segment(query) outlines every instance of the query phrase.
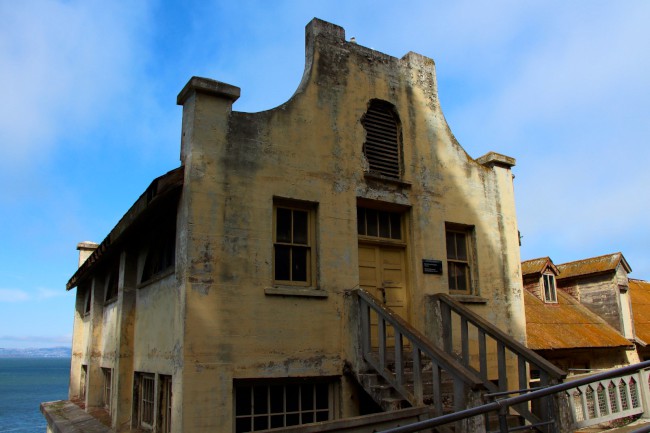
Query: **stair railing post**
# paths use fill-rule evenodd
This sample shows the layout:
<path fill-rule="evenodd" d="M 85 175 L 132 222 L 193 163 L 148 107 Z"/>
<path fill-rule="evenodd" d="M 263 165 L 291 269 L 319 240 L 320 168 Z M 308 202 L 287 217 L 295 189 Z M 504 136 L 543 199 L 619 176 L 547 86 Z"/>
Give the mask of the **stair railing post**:
<path fill-rule="evenodd" d="M 394 328 L 395 344 L 395 373 L 397 382 L 399 386 L 404 386 L 404 377 L 403 354 L 403 337 L 400 331 Z"/>
<path fill-rule="evenodd" d="M 384 318 L 380 315 L 378 315 L 378 333 L 379 355 L 379 366 L 382 373 L 386 370 L 386 323 Z"/>
<path fill-rule="evenodd" d="M 644 411 L 641 418 L 650 418 L 650 371 L 646 370 L 642 370 L 638 372 L 638 388 L 640 389 L 640 393 L 641 403 Z"/>
<path fill-rule="evenodd" d="M 363 356 L 364 358 L 370 353 L 371 349 L 371 344 L 370 317 L 369 306 L 363 298 L 359 297 L 358 299 L 361 312 L 361 324 L 362 346 Z"/>
<path fill-rule="evenodd" d="M 422 373 L 421 369 L 422 367 L 421 362 L 420 351 L 416 345 L 413 345 L 412 350 L 413 371 L 413 375 L 414 393 L 417 404 L 421 405 L 424 401 L 424 391 L 422 381 Z"/>
<path fill-rule="evenodd" d="M 442 333 L 443 343 L 444 349 L 447 353 L 452 354 L 452 330 L 451 311 L 451 307 L 443 301 L 440 301 L 440 305 L 442 318 Z"/>

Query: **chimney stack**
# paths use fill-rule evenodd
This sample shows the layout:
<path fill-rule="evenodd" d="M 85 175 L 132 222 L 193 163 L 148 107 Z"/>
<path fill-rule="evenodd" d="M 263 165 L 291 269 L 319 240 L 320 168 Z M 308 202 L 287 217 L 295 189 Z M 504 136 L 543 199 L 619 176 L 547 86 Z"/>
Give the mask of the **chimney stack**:
<path fill-rule="evenodd" d="M 86 260 L 95 250 L 98 246 L 98 244 L 90 241 L 81 242 L 77 245 L 77 249 L 79 252 L 79 259 L 78 266 L 80 267 Z"/>

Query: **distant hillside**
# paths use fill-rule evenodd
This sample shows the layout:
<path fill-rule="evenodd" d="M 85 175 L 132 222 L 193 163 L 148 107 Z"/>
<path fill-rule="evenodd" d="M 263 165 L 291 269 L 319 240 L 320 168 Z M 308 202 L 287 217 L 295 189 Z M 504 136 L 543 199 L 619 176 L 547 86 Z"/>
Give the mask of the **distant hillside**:
<path fill-rule="evenodd" d="M 71 357 L 71 347 L 54 347 L 52 348 L 26 348 L 22 349 L 8 348 L 0 348 L 0 358 L 67 358 Z"/>

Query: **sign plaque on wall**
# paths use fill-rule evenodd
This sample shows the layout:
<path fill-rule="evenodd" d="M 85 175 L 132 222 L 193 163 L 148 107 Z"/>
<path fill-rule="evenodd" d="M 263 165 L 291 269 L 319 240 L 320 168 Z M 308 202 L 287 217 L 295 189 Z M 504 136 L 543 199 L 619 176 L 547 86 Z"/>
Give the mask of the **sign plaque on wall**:
<path fill-rule="evenodd" d="M 442 260 L 424 259 L 422 260 L 423 266 L 423 274 L 437 274 L 441 275 L 443 273 L 442 266 Z"/>

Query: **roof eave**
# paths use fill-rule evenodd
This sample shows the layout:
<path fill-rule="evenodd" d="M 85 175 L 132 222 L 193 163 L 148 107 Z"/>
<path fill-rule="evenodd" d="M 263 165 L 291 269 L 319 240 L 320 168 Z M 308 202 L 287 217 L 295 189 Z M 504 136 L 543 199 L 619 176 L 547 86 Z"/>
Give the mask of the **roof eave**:
<path fill-rule="evenodd" d="M 181 166 L 153 180 L 145 191 L 140 196 L 95 250 L 77 270 L 66 284 L 66 290 L 70 290 L 78 285 L 90 272 L 103 257 L 111 251 L 115 245 L 119 244 L 125 232 L 136 222 L 141 218 L 143 214 L 162 199 L 182 186 L 184 177 L 184 167 Z"/>

